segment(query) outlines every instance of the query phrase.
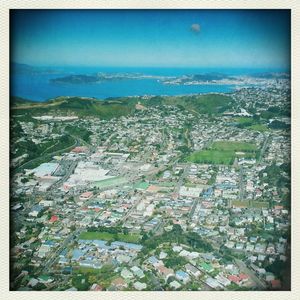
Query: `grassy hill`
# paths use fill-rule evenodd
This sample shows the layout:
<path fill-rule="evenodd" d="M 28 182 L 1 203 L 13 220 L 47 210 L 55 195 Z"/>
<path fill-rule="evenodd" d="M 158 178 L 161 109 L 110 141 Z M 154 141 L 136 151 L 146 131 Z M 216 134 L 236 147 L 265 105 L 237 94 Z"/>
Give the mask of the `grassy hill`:
<path fill-rule="evenodd" d="M 11 100 L 11 108 L 12 114 L 28 114 L 32 115 L 51 114 L 74 114 L 78 116 L 97 116 L 104 119 L 109 119 L 114 117 L 118 117 L 132 113 L 134 109 L 136 101 L 133 99 L 129 99 L 125 98 L 120 101 L 106 100 L 102 101 L 92 98 L 70 97 L 57 97 L 59 98 L 52 99 L 45 102 L 31 102 L 23 101 L 19 99 L 15 98 Z"/>
<path fill-rule="evenodd" d="M 233 99 L 229 95 L 215 94 L 205 94 L 201 95 L 181 96 L 170 96 L 166 97 L 160 96 L 154 97 L 149 100 L 145 102 L 145 105 L 175 105 L 184 109 L 194 112 L 202 114 L 215 114 L 223 112 L 228 109 L 233 105 Z"/>
<path fill-rule="evenodd" d="M 35 103 L 35 102 L 30 100 L 19 97 L 11 97 L 10 99 L 11 105 L 16 106 L 27 106 Z"/>
<path fill-rule="evenodd" d="M 135 104 L 139 102 L 146 107 L 166 105 L 174 105 L 194 113 L 205 114 L 217 114 L 222 112 L 232 105 L 232 97 L 219 94 L 205 94 L 207 95 L 183 96 L 158 96 L 145 100 L 140 97 L 132 98 L 128 97 L 103 100 L 93 98 L 73 97 L 59 97 L 43 102 L 36 102 L 15 97 L 11 97 L 11 106 L 12 114 L 28 114 L 32 115 L 51 114 L 74 114 L 78 116 L 95 116 L 104 119 L 123 116 L 133 113 L 135 110 Z"/>

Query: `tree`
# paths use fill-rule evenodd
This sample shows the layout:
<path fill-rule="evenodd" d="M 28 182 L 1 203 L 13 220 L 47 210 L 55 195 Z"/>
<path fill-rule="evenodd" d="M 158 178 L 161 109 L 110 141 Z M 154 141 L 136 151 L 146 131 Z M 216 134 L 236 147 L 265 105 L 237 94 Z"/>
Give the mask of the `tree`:
<path fill-rule="evenodd" d="M 90 285 L 87 276 L 82 274 L 78 274 L 78 275 L 73 277 L 72 279 L 72 283 L 74 287 L 78 289 L 80 291 L 84 291 L 88 290 L 88 289 Z"/>
<path fill-rule="evenodd" d="M 186 264 L 188 261 L 183 257 L 178 256 L 174 257 L 170 257 L 165 260 L 165 266 L 168 268 L 177 268 L 181 266 Z"/>
<path fill-rule="evenodd" d="M 21 181 L 24 185 L 26 183 L 30 180 L 27 178 L 22 178 Z"/>
<path fill-rule="evenodd" d="M 41 291 L 46 289 L 46 288 L 45 284 L 39 282 L 34 288 L 34 290 Z"/>
<path fill-rule="evenodd" d="M 269 127 L 273 129 L 286 129 L 290 128 L 290 126 L 283 122 L 276 120 L 275 120 L 269 124 Z"/>
<path fill-rule="evenodd" d="M 183 232 L 182 227 L 178 224 L 174 224 L 172 230 L 173 232 L 177 234 L 181 234 Z"/>

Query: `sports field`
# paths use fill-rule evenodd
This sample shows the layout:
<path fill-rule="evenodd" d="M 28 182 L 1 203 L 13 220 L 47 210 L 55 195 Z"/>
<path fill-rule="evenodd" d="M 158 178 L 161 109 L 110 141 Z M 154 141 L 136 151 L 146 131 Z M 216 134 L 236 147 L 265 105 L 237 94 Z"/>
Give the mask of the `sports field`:
<path fill-rule="evenodd" d="M 212 144 L 211 149 L 215 150 L 226 151 L 236 151 L 253 152 L 257 150 L 257 146 L 253 143 L 244 142 L 232 141 L 217 141 Z"/>
<path fill-rule="evenodd" d="M 252 118 L 246 117 L 241 117 L 237 118 L 234 118 L 234 121 L 246 128 L 248 129 L 262 132 L 270 130 L 267 126 L 268 125 L 263 124 Z"/>
<path fill-rule="evenodd" d="M 236 156 L 240 156 L 242 155 L 235 152 L 246 152 L 242 156 L 247 158 L 251 158 L 255 157 L 255 153 L 258 149 L 256 145 L 253 143 L 234 141 L 217 141 L 212 143 L 211 147 L 208 149 L 195 152 L 190 155 L 186 158 L 187 161 L 195 163 L 203 163 L 218 164 L 231 165 L 234 161 Z"/>
<path fill-rule="evenodd" d="M 232 200 L 231 203 L 231 207 L 248 208 L 259 208 L 264 209 L 269 208 L 269 203 L 265 201 L 258 201 L 240 200 Z"/>
<path fill-rule="evenodd" d="M 247 128 L 249 129 L 261 132 L 264 132 L 270 130 L 266 125 L 262 124 L 257 124 L 253 125 Z"/>
<path fill-rule="evenodd" d="M 205 163 L 218 164 L 222 164 L 229 165 L 233 163 L 235 158 L 235 154 L 234 151 L 229 151 L 209 150 L 201 150 L 203 151 L 198 151 L 193 153 L 189 156 L 187 158 L 188 161 L 195 163 Z"/>
<path fill-rule="evenodd" d="M 105 188 L 107 187 L 114 186 L 127 183 L 127 179 L 123 177 L 114 177 L 112 178 L 111 178 L 95 182 L 94 184 L 93 182 L 93 186 L 100 188 Z"/>

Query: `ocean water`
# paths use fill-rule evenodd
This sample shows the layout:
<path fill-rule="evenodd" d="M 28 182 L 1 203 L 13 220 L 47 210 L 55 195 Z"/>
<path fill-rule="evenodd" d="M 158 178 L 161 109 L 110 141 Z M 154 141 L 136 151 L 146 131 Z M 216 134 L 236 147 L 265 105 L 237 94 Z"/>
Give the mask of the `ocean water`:
<path fill-rule="evenodd" d="M 10 95 L 36 101 L 43 101 L 60 96 L 71 96 L 94 97 L 100 99 L 104 99 L 112 97 L 152 95 L 179 95 L 218 92 L 227 93 L 231 92 L 235 89 L 235 85 L 165 85 L 161 83 L 156 79 L 130 79 L 88 84 L 71 84 L 51 83 L 49 79 L 63 77 L 72 74 L 92 74 L 97 72 L 112 73 L 137 73 L 149 75 L 164 76 L 174 76 L 216 72 L 233 75 L 246 74 L 269 71 L 270 70 L 221 69 L 191 69 L 157 68 L 116 68 L 84 67 L 52 67 L 53 73 L 41 71 L 37 72 L 14 72 L 10 78 Z"/>

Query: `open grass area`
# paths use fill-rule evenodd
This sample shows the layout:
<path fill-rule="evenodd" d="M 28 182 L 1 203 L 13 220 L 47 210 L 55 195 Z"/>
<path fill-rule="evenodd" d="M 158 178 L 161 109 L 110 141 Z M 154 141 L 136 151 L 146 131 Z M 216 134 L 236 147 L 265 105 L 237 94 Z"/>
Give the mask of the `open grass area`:
<path fill-rule="evenodd" d="M 265 208 L 269 208 L 269 203 L 265 201 L 258 201 L 240 200 L 232 200 L 231 203 L 231 207 L 248 208 L 261 208 L 261 209 Z"/>
<path fill-rule="evenodd" d="M 210 149 L 203 150 L 195 152 L 190 155 L 186 158 L 187 161 L 195 163 L 202 163 L 217 164 L 232 165 L 236 157 L 254 158 L 258 150 L 257 146 L 253 143 L 234 141 L 217 141 L 212 143 Z"/>
<path fill-rule="evenodd" d="M 133 185 L 134 188 L 137 189 L 142 190 L 146 190 L 149 186 L 150 185 L 146 182 L 141 182 L 143 181 L 139 182 Z"/>
<path fill-rule="evenodd" d="M 250 126 L 249 125 L 248 129 L 255 130 L 255 131 L 264 132 L 270 130 L 266 125 L 260 124 L 255 124 Z"/>
<path fill-rule="evenodd" d="M 73 272 L 73 273 L 78 274 L 97 274 L 99 273 L 99 269 L 95 269 L 90 267 L 78 267 L 80 268 L 75 268 Z"/>
<path fill-rule="evenodd" d="M 234 118 L 234 121 L 240 124 L 246 125 L 250 125 L 254 123 L 254 122 L 253 118 L 245 117 L 236 117 L 238 118 Z"/>
<path fill-rule="evenodd" d="M 215 150 L 226 151 L 236 151 L 253 152 L 257 150 L 257 146 L 255 144 L 246 142 L 230 141 L 217 141 L 212 144 L 211 149 Z"/>
<path fill-rule="evenodd" d="M 151 98 L 148 102 L 154 105 L 158 105 L 162 104 L 167 105 L 179 105 L 189 111 L 194 113 L 207 114 L 217 114 L 231 108 L 232 99 L 229 95 L 211 94 L 203 94 L 201 95 L 195 95 L 177 96 L 167 97 L 159 96 Z"/>
<path fill-rule="evenodd" d="M 140 239 L 140 236 L 136 234 L 127 234 L 129 235 L 121 234 L 117 234 L 106 232 L 99 232 L 93 231 L 91 232 L 82 232 L 79 237 L 79 239 L 86 240 L 96 240 L 115 241 L 121 241 L 131 243 L 138 243 Z"/>
<path fill-rule="evenodd" d="M 256 208 L 267 208 L 265 209 L 269 208 L 269 204 L 268 202 L 256 201 L 252 201 L 251 203 L 251 207 Z"/>
<path fill-rule="evenodd" d="M 192 107 L 190 108 L 193 108 L 200 113 L 204 113 L 213 114 L 217 113 L 224 108 L 225 110 L 230 103 L 232 99 L 228 96 L 216 94 L 209 94 L 205 95 L 197 96 L 196 99 L 189 103 L 188 103 L 187 107 L 188 109 L 190 104 Z"/>
<path fill-rule="evenodd" d="M 94 186 L 100 188 L 104 188 L 117 185 L 123 184 L 127 183 L 127 179 L 123 177 L 115 177 L 111 178 L 95 182 L 93 185 Z"/>
<path fill-rule="evenodd" d="M 79 237 L 79 239 L 88 240 L 100 240 L 113 241 L 115 236 L 115 234 L 107 233 L 109 232 L 82 232 Z"/>
<path fill-rule="evenodd" d="M 247 200 L 232 200 L 231 203 L 231 207 L 245 208 L 249 208 L 250 206 L 250 202 Z"/>
<path fill-rule="evenodd" d="M 235 158 L 235 154 L 234 151 L 229 151 L 209 150 L 201 150 L 203 151 L 198 151 L 193 153 L 189 156 L 187 157 L 187 161 L 195 163 L 205 163 L 218 164 L 222 164 L 229 165 L 233 163 Z"/>
<path fill-rule="evenodd" d="M 256 157 L 256 153 L 252 152 L 237 152 L 235 153 L 236 157 L 240 158 L 242 157 L 248 159 L 254 158 Z"/>
<path fill-rule="evenodd" d="M 264 132 L 268 130 L 271 130 L 266 126 L 268 125 L 262 124 L 258 121 L 250 117 L 240 117 L 232 119 L 237 123 L 244 128 L 246 128 L 250 130 L 256 130 L 254 131 Z"/>

